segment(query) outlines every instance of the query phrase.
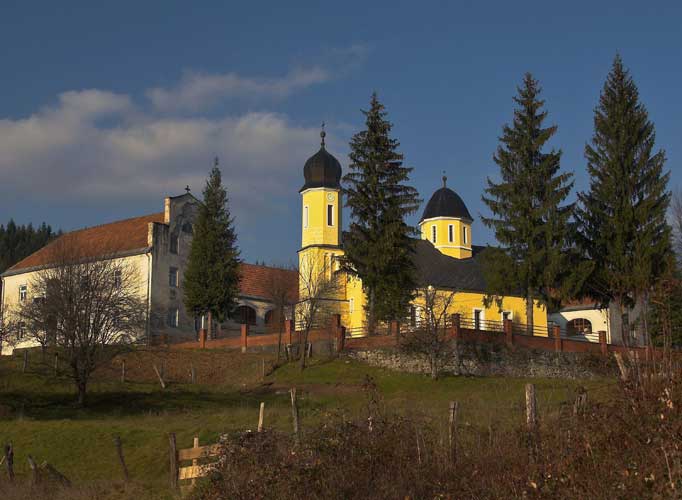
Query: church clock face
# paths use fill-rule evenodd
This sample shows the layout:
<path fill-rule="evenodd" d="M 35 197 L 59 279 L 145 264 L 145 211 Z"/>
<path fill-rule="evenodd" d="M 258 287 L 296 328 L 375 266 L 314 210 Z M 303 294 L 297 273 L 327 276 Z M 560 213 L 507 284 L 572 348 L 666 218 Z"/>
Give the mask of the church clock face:
<path fill-rule="evenodd" d="M 327 196 L 328 201 L 334 201 L 334 194 L 332 193 L 328 193 Z"/>

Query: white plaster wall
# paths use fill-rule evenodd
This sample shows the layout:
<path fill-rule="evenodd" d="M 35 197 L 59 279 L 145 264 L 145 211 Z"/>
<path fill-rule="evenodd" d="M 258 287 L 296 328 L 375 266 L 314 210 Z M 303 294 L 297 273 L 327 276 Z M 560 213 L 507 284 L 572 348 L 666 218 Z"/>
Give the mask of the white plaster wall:
<path fill-rule="evenodd" d="M 599 309 L 592 308 L 588 309 L 561 311 L 549 315 L 548 320 L 560 326 L 561 330 L 565 330 L 568 322 L 575 319 L 584 318 L 591 322 L 592 326 L 592 332 L 596 333 L 600 331 L 605 331 L 607 343 L 611 343 L 611 339 L 609 327 L 608 309 Z"/>
<path fill-rule="evenodd" d="M 19 305 L 19 288 L 22 284 L 27 286 L 27 296 L 26 300 L 33 300 L 35 295 L 33 284 L 41 271 L 36 270 L 19 274 L 4 277 L 2 291 L 2 317 L 9 319 Z M 148 264 L 149 260 L 147 254 L 140 254 L 114 259 L 114 261 L 132 269 L 135 276 L 136 284 L 140 298 L 146 302 L 148 291 L 148 273 L 149 269 Z M 39 344 L 32 339 L 11 342 L 15 345 L 5 343 L 2 346 L 1 355 L 11 355 L 15 348 L 22 348 L 37 347 Z"/>

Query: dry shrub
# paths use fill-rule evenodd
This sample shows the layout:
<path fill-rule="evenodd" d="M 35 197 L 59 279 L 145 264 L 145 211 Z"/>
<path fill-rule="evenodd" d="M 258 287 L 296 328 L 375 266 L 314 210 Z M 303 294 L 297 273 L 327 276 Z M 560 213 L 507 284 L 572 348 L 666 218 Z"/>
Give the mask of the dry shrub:
<path fill-rule="evenodd" d="M 682 392 L 677 381 L 680 376 L 668 377 L 651 374 L 621 386 L 616 397 L 609 404 L 590 405 L 577 416 L 570 411 L 555 419 L 544 418 L 533 447 L 529 446 L 529 435 L 523 427 L 508 433 L 473 427 L 459 428 L 460 442 L 456 464 L 449 462 L 447 433 L 431 423 L 415 418 L 408 419 L 397 416 L 373 417 L 370 427 L 368 420 L 352 421 L 338 415 L 329 416 L 326 424 L 305 434 L 301 445 L 297 446 L 289 435 L 271 432 L 238 435 L 228 444 L 225 467 L 195 497 L 204 499 L 255 498 L 362 499 L 369 498 L 551 498 L 562 499 L 585 498 L 682 498 Z"/>

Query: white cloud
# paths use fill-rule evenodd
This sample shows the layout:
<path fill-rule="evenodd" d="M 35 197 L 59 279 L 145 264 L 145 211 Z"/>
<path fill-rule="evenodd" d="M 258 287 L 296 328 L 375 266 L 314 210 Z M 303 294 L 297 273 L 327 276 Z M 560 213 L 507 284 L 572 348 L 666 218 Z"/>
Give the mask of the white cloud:
<path fill-rule="evenodd" d="M 219 75 L 187 73 L 177 85 L 146 90 L 147 100 L 136 103 L 131 96 L 98 89 L 75 90 L 59 94 L 53 105 L 39 110 L 25 118 L 0 118 L 0 212 L 15 211 L 16 205 L 9 206 L 9 199 L 21 199 L 24 203 L 48 206 L 72 199 L 82 206 L 94 205 L 137 204 L 149 200 L 160 203 L 163 196 L 180 194 L 188 183 L 197 195 L 203 188 L 214 157 L 218 155 L 234 214 L 242 223 L 257 219 L 264 213 L 283 212 L 291 207 L 292 196 L 302 183 L 302 168 L 306 159 L 318 149 L 319 125 L 305 126 L 294 123 L 285 115 L 271 111 L 202 116 L 199 110 L 208 104 L 223 99 L 284 98 L 292 93 L 338 76 L 363 58 L 366 51 L 361 45 L 331 53 L 323 64 L 294 69 L 279 78 L 264 79 L 243 77 L 234 73 Z M 328 143 L 333 144 L 336 140 L 334 126 L 328 132 Z"/>
<path fill-rule="evenodd" d="M 161 200 L 163 196 L 179 194 L 187 183 L 200 194 L 214 156 L 219 156 L 224 179 L 236 214 L 246 221 L 266 211 L 277 210 L 291 202 L 291 195 L 301 181 L 303 163 L 317 148 L 317 127 L 296 126 L 284 115 L 271 112 L 251 112 L 240 115 L 214 118 L 160 116 L 134 108 L 128 96 L 93 90 L 60 94 L 56 106 L 42 110 L 25 119 L 0 120 L 0 202 L 4 193 L 22 193 L 23 200 L 50 203 L 71 199 L 87 202 L 137 201 L 147 199 Z"/>
<path fill-rule="evenodd" d="M 317 84 L 324 83 L 330 79 L 329 71 L 321 67 L 295 68 L 283 77 L 266 79 L 243 77 L 235 73 L 213 74 L 190 72 L 185 73 L 180 82 L 171 88 L 158 87 L 150 89 L 145 93 L 155 108 L 161 111 L 195 111 L 203 109 L 221 100 L 232 98 L 283 98 L 298 90 Z"/>

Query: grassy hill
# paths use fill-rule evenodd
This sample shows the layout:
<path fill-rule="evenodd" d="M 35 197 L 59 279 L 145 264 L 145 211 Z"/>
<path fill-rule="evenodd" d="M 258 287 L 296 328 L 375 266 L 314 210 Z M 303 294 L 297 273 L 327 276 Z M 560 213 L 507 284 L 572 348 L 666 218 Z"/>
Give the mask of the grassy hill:
<path fill-rule="evenodd" d="M 28 372 L 22 373 L 20 356 L 0 358 L 0 445 L 12 441 L 15 449 L 15 466 L 19 483 L 26 481 L 29 473 L 27 455 L 31 455 L 39 462 L 48 461 L 78 485 L 106 489 L 110 498 L 163 498 L 168 496 L 168 432 L 176 433 L 179 447 L 191 447 L 193 436 L 198 435 L 202 444 L 212 443 L 222 433 L 256 428 L 260 401 L 266 403 L 265 426 L 287 432 L 292 428 L 288 389 L 296 386 L 300 396 L 301 425 L 304 429 L 316 427 L 331 413 L 361 417 L 367 405 L 367 391 L 363 388 L 368 376 L 375 382 L 381 406 L 392 413 L 429 419 L 437 424 L 446 418 L 449 400 L 458 400 L 461 405 L 461 421 L 464 426 L 503 429 L 522 422 L 524 379 L 447 377 L 435 381 L 423 376 L 391 372 L 344 359 L 317 359 L 302 373 L 291 363 L 273 370 L 273 357 L 229 351 L 194 351 L 140 350 L 126 356 L 126 383 L 120 382 L 121 358 L 98 372 L 90 386 L 88 408 L 75 407 L 73 386 L 65 374 L 54 375 L 50 358 L 44 364 L 39 351 L 31 351 Z M 605 380 L 580 381 L 549 379 L 531 379 L 537 388 L 541 415 L 556 416 L 572 403 L 578 386 L 585 386 L 592 400 L 608 399 L 613 382 Z M 120 435 L 133 484 L 124 489 L 114 443 L 115 435 Z M 161 389 L 153 366 L 164 372 L 167 388 Z M 194 367 L 198 383 L 190 384 L 190 371 Z M 103 497 L 99 490 L 94 496 Z"/>

